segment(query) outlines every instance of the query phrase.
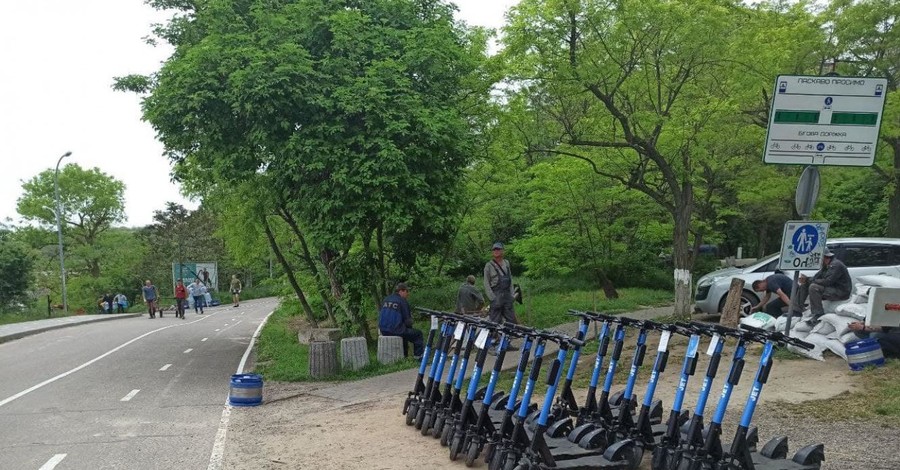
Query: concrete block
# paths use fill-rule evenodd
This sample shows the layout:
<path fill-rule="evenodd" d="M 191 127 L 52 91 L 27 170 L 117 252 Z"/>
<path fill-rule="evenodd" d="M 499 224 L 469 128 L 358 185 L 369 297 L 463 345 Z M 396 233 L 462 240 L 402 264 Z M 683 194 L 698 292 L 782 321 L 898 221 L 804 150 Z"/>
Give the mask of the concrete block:
<path fill-rule="evenodd" d="M 352 337 L 350 338 L 345 338 L 341 340 L 341 364 L 344 369 L 355 370 L 361 369 L 369 364 L 369 354 L 366 341 L 364 337 Z"/>
<path fill-rule="evenodd" d="M 403 359 L 404 355 L 403 346 L 403 339 L 398 336 L 379 336 L 378 342 L 377 359 L 379 363 L 386 364 L 391 364 Z"/>
<path fill-rule="evenodd" d="M 306 330 L 301 330 L 298 334 L 298 339 L 301 344 L 309 344 L 320 341 L 331 341 L 336 342 L 341 339 L 341 330 L 337 328 L 313 328 Z"/>
<path fill-rule="evenodd" d="M 309 359 L 309 369 L 310 377 L 315 378 L 321 378 L 331 376 L 338 372 L 337 343 L 333 341 L 310 342 Z"/>

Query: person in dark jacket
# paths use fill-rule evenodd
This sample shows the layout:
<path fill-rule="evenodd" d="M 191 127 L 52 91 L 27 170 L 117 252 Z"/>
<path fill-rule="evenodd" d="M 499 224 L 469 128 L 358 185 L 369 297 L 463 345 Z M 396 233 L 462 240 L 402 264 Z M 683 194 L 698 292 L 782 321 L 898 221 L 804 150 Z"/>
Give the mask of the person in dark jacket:
<path fill-rule="evenodd" d="M 782 309 L 790 304 L 790 297 L 793 285 L 793 281 L 787 276 L 781 273 L 777 273 L 752 283 L 752 287 L 755 292 L 764 292 L 764 296 L 758 304 L 750 310 L 752 312 L 765 310 L 766 313 L 777 318 L 783 313 Z M 773 293 L 776 297 L 770 301 L 769 300 Z"/>
<path fill-rule="evenodd" d="M 882 349 L 882 352 L 885 358 L 900 358 L 900 328 L 894 327 L 886 327 L 868 326 L 863 322 L 853 322 L 848 325 L 849 329 L 855 332 L 858 338 L 874 337 L 879 343 Z"/>
<path fill-rule="evenodd" d="M 823 256 L 823 266 L 811 279 L 801 274 L 799 280 L 798 296 L 793 305 L 793 310 L 798 316 L 808 296 L 813 320 L 816 320 L 824 314 L 823 300 L 844 300 L 849 299 L 852 287 L 851 278 L 846 266 L 839 260 L 835 258 L 834 254 L 826 247 Z"/>
<path fill-rule="evenodd" d="M 413 354 L 416 359 L 420 358 L 424 351 L 424 338 L 421 331 L 412 327 L 413 325 L 410 306 L 407 300 L 410 291 L 405 283 L 398 283 L 395 288 L 395 292 L 384 299 L 379 314 L 379 329 L 382 336 L 398 336 L 404 339 L 404 355 L 408 357 L 408 343 L 413 343 Z"/>
<path fill-rule="evenodd" d="M 464 283 L 460 287 L 457 294 L 456 313 L 465 314 L 469 314 L 477 312 L 481 310 L 484 304 L 484 298 L 481 292 L 475 286 L 476 279 L 474 275 L 469 275 Z"/>

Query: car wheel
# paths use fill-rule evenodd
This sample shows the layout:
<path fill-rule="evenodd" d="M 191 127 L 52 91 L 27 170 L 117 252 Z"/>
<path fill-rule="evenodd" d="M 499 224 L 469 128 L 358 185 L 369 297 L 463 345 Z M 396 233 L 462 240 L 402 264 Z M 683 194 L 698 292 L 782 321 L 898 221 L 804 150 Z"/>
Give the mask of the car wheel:
<path fill-rule="evenodd" d="M 745 317 L 751 314 L 750 310 L 754 307 L 759 303 L 759 299 L 753 294 L 744 290 L 741 295 L 741 302 L 740 306 L 741 310 L 741 317 Z M 720 301 L 719 306 L 719 312 L 723 312 L 727 297 L 727 293 Z"/>

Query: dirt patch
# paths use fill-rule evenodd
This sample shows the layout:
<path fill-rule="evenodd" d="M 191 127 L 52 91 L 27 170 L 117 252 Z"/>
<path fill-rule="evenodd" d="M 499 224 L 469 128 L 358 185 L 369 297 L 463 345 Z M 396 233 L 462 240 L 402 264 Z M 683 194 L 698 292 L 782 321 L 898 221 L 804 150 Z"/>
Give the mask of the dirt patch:
<path fill-rule="evenodd" d="M 422 436 L 413 428 L 406 426 L 400 411 L 401 405 L 415 377 L 415 371 L 411 370 L 367 380 L 337 384 L 266 384 L 265 403 L 261 407 L 233 410 L 225 457 L 225 468 L 230 469 L 438 469 L 465 468 L 461 462 L 449 462 L 447 450 L 434 439 Z M 813 418 L 784 416 L 783 407 L 811 400 L 829 398 L 855 389 L 854 378 L 840 358 L 832 357 L 824 362 L 805 360 L 777 360 L 764 390 L 754 424 L 759 425 L 762 443 L 778 434 L 790 435 L 792 452 L 807 444 L 820 441 L 826 443 L 826 460 L 823 469 L 847 470 L 853 468 L 882 469 L 900 468 L 900 452 L 886 449 L 884 443 L 893 441 L 897 430 L 866 422 L 824 423 Z M 724 436 L 729 441 L 749 390 L 757 365 L 759 348 L 754 347 L 747 353 L 747 362 L 741 382 L 734 394 L 726 420 Z M 683 352 L 683 342 L 677 341 L 673 346 L 672 358 L 660 381 L 656 397 L 662 400 L 667 411 L 673 399 Z M 702 359 L 689 386 L 685 407 L 692 410 L 706 365 Z M 730 353 L 725 353 L 707 410 L 710 415 L 731 359 Z M 636 388 L 639 398 L 643 395 L 648 375 L 644 370 Z M 593 358 L 586 353 L 578 370 L 590 368 Z M 623 367 L 627 369 L 631 355 L 623 354 Z M 656 351 L 650 349 L 646 362 L 651 364 Z M 583 398 L 584 391 L 581 386 L 576 395 Z"/>

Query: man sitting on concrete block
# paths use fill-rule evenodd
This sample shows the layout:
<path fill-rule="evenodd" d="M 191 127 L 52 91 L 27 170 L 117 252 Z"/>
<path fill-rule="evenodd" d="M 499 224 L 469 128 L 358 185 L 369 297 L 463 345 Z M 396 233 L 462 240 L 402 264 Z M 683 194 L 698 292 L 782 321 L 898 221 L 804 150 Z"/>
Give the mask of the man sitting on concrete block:
<path fill-rule="evenodd" d="M 406 284 L 401 282 L 396 285 L 395 292 L 384 299 L 379 314 L 379 329 L 382 336 L 398 336 L 404 339 L 404 356 L 408 356 L 408 348 L 407 343 L 413 342 L 414 356 L 418 360 L 424 352 L 424 337 L 420 330 L 412 328 L 413 325 L 410 306 L 406 299 L 410 293 Z"/>

